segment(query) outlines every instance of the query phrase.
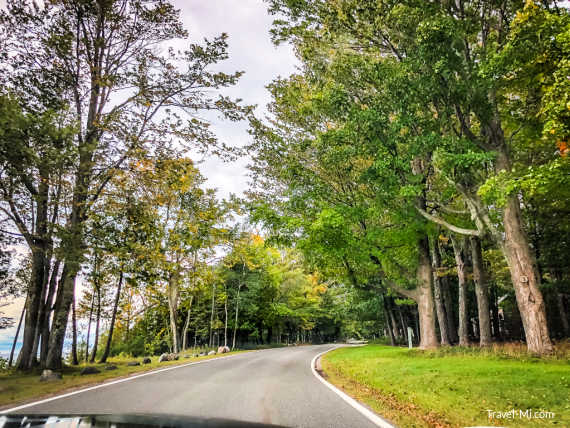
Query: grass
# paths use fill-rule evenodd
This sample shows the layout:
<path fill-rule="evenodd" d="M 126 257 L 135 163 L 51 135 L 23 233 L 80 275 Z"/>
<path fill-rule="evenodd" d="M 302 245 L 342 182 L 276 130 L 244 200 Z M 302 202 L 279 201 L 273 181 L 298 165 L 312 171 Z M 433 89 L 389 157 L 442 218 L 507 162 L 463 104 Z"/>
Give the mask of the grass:
<path fill-rule="evenodd" d="M 569 344 L 559 346 L 554 356 L 540 359 L 528 354 L 516 345 L 498 346 L 487 349 L 472 347 L 447 347 L 432 351 L 411 350 L 378 345 L 337 349 L 323 356 L 322 366 L 328 380 L 401 427 L 456 427 L 482 425 L 517 427 L 553 426 L 570 427 L 570 377 Z M 542 419 L 519 417 L 512 419 L 490 419 L 487 410 L 506 412 L 512 409 L 555 412 L 554 418 Z"/>
<path fill-rule="evenodd" d="M 39 381 L 41 370 L 25 373 L 14 371 L 8 371 L 0 372 L 0 408 L 12 407 L 17 404 L 59 394 L 63 392 L 100 383 L 110 380 L 150 371 L 161 368 L 241 353 L 249 351 L 236 351 L 228 353 L 210 356 L 183 358 L 181 353 L 180 360 L 159 363 L 157 356 L 151 357 L 152 363 L 142 365 L 142 358 L 122 357 L 110 358 L 107 364 L 82 364 L 78 366 L 66 366 L 62 371 L 62 379 L 58 381 L 44 382 Z M 80 371 L 87 366 L 93 366 L 99 369 L 102 373 L 81 376 Z M 141 366 L 127 366 L 130 361 L 141 361 Z M 104 370 L 107 365 L 117 365 L 117 370 Z"/>

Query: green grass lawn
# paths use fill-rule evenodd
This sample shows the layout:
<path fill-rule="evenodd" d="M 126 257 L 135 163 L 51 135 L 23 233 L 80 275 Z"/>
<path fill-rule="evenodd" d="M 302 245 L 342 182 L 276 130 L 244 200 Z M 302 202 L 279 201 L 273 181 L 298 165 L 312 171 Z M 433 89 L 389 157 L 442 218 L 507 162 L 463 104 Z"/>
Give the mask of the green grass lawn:
<path fill-rule="evenodd" d="M 341 348 L 324 355 L 322 365 L 329 381 L 370 406 L 379 413 L 402 427 L 495 425 L 509 427 L 557 426 L 570 428 L 570 361 L 565 357 L 542 359 L 525 356 L 514 357 L 505 353 L 482 351 L 477 348 L 445 348 L 433 351 L 410 350 L 379 345 L 370 345 L 362 347 Z M 552 419 L 535 419 L 517 418 L 509 420 L 489 419 L 487 409 L 504 412 L 512 409 L 555 412 Z"/>
<path fill-rule="evenodd" d="M 148 364 L 137 366 L 127 366 L 128 361 L 138 361 L 142 363 L 142 358 L 110 358 L 107 364 L 84 364 L 77 366 L 66 366 L 62 371 L 62 379 L 57 381 L 43 382 L 39 381 L 41 370 L 34 371 L 30 373 L 23 373 L 15 371 L 0 372 L 0 408 L 12 407 L 25 402 L 54 395 L 78 388 L 100 383 L 106 380 L 114 379 L 166 367 L 184 364 L 197 361 L 232 355 L 249 351 L 235 351 L 230 353 L 192 358 L 181 358 L 177 361 L 171 361 L 159 363 L 157 356 L 151 358 L 152 362 Z M 80 371 L 86 366 L 94 366 L 101 370 L 101 373 L 81 376 Z M 108 371 L 103 369 L 108 365 L 115 365 L 118 369 Z"/>

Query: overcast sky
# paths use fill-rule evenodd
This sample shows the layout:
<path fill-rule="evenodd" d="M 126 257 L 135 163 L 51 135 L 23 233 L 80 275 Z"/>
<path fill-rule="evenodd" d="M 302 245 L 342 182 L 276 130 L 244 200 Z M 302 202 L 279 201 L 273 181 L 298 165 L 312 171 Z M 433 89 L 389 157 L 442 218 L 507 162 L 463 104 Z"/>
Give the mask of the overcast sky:
<path fill-rule="evenodd" d="M 220 65 L 217 69 L 230 73 L 237 71 L 246 71 L 237 86 L 224 91 L 225 95 L 243 99 L 245 103 L 258 105 L 256 115 L 263 116 L 270 96 L 264 87 L 277 76 L 287 76 L 295 71 L 296 60 L 289 46 L 276 47 L 270 42 L 269 31 L 273 18 L 267 14 L 266 6 L 262 0 L 175 0 L 174 4 L 180 9 L 185 28 L 190 32 L 190 42 L 197 42 L 207 38 L 212 38 L 224 32 L 229 35 L 229 59 Z M 241 194 L 247 188 L 246 166 L 249 160 L 241 159 L 232 163 L 226 163 L 214 158 L 204 160 L 199 166 L 202 173 L 208 180 L 206 186 L 217 188 L 219 196 L 226 198 L 230 193 Z M 247 123 L 225 122 L 212 117 L 212 127 L 220 139 L 230 145 L 242 146 L 248 142 Z M 8 355 L 16 327 L 0 331 L 0 356 Z M 10 305 L 0 310 L 9 316 L 19 316 L 23 302 L 22 298 Z M 0 6 L 5 6 L 5 0 L 0 0 Z M 183 44 L 176 44 L 176 48 L 182 48 Z"/>

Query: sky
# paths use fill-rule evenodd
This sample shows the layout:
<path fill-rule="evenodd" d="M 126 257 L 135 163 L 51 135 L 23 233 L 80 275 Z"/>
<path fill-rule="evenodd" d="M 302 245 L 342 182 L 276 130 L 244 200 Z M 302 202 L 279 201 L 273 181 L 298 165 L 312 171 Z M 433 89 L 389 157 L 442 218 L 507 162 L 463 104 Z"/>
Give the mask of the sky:
<path fill-rule="evenodd" d="M 212 38 L 224 32 L 229 35 L 229 59 L 220 64 L 217 70 L 232 73 L 236 71 L 245 71 L 238 84 L 223 91 L 224 95 L 243 99 L 245 104 L 257 105 L 256 115 L 261 118 L 266 112 L 265 106 L 269 103 L 270 98 L 265 86 L 278 76 L 288 76 L 296 71 L 297 61 L 290 46 L 284 45 L 275 48 L 270 39 L 269 32 L 273 18 L 267 14 L 266 4 L 261 0 L 174 0 L 175 6 L 181 10 L 181 17 L 185 27 L 189 32 L 189 41 L 174 44 L 174 48 L 184 48 L 185 43 L 202 41 L 204 37 Z M 216 188 L 220 198 L 227 198 L 231 192 L 240 196 L 247 188 L 247 158 L 243 158 L 231 163 L 224 162 L 215 158 L 200 159 L 199 169 L 207 179 L 206 187 Z M 244 146 L 251 138 L 247 132 L 247 123 L 224 122 L 213 116 L 208 118 L 212 124 L 212 128 L 220 140 L 231 146 Z M 7 357 L 17 328 L 0 330 L 0 356 Z M 0 308 L 8 316 L 18 317 L 25 299 L 18 299 L 8 306 Z M 5 6 L 5 0 L 0 0 L 0 8 Z"/>

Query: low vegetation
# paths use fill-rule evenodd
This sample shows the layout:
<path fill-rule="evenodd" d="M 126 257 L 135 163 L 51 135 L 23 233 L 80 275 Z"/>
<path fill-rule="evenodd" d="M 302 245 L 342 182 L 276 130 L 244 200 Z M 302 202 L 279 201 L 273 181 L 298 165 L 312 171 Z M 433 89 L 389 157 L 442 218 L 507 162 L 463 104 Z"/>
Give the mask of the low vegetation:
<path fill-rule="evenodd" d="M 328 380 L 365 403 L 380 414 L 393 421 L 399 426 L 414 427 L 429 427 L 433 426 L 452 427 L 479 425 L 502 425 L 527 427 L 542 426 L 570 426 L 570 416 L 568 398 L 570 394 L 570 343 L 556 345 L 556 353 L 552 357 L 538 359 L 516 345 L 498 346 L 486 349 L 471 347 L 445 347 L 429 351 L 373 345 L 362 347 L 337 349 L 323 356 L 322 366 Z M 538 411 L 554 412 L 554 416 L 541 419 L 520 417 L 519 409 L 525 412 L 530 409 L 532 413 Z M 517 418 L 508 420 L 488 417 L 488 410 L 506 412 L 514 408 Z"/>

